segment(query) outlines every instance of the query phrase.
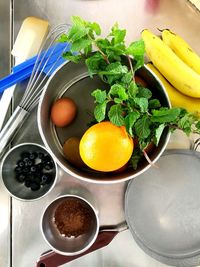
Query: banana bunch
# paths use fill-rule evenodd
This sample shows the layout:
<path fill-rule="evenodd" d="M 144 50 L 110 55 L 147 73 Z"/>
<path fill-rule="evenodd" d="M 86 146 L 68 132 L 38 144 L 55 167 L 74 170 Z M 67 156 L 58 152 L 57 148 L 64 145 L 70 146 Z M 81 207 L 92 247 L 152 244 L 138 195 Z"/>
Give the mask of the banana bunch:
<path fill-rule="evenodd" d="M 196 98 L 189 97 L 181 93 L 172 86 L 164 77 L 154 66 L 152 63 L 148 63 L 147 65 L 160 80 L 165 88 L 169 97 L 172 106 L 175 107 L 181 107 L 185 108 L 188 112 L 197 113 L 198 117 L 200 117 L 200 99 Z"/>
<path fill-rule="evenodd" d="M 151 32 L 145 28 L 142 33 L 142 38 L 145 44 L 146 53 L 149 58 L 153 64 L 147 64 L 150 69 L 156 74 L 163 84 L 168 94 L 171 101 L 172 106 L 177 107 L 182 107 L 186 109 L 190 112 L 196 112 L 200 116 L 200 58 L 192 49 L 181 37 L 174 33 L 169 30 L 162 30 L 162 39 L 155 35 Z"/>

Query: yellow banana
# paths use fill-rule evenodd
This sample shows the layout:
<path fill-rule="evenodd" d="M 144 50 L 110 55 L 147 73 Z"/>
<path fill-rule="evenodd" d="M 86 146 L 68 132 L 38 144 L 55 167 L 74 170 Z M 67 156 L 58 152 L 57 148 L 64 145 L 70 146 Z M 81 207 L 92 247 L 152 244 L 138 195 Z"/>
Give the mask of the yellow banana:
<path fill-rule="evenodd" d="M 180 107 L 184 108 L 189 112 L 196 113 L 200 118 L 200 99 L 188 97 L 188 96 L 182 94 L 171 85 L 162 75 L 151 63 L 146 64 L 160 80 L 165 88 L 167 92 L 171 102 L 172 107 Z"/>
<path fill-rule="evenodd" d="M 162 31 L 162 38 L 165 44 L 166 44 L 175 52 L 178 57 L 182 60 L 197 73 L 200 74 L 200 58 L 193 50 L 189 45 L 183 38 L 167 29 Z"/>
<path fill-rule="evenodd" d="M 155 66 L 172 85 L 178 90 L 184 94 L 196 98 L 200 98 L 200 75 L 193 70 L 178 57 L 161 39 L 152 33 L 148 30 L 143 30 L 142 34 L 142 38 L 145 44 L 146 53 Z"/>

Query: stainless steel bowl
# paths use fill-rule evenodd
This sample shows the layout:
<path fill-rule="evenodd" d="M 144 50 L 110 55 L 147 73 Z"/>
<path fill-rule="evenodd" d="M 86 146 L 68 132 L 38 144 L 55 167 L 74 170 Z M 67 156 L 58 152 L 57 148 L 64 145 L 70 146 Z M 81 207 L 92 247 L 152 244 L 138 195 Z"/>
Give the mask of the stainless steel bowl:
<path fill-rule="evenodd" d="M 76 168 L 69 163 L 64 156 L 62 149 L 64 142 L 69 138 L 73 136 L 81 137 L 88 127 L 88 124 L 92 119 L 90 114 L 93 114 L 94 106 L 94 100 L 90 93 L 97 88 L 107 89 L 107 85 L 95 76 L 92 80 L 89 76 L 85 64 L 80 63 L 76 64 L 71 62 L 67 62 L 56 71 L 49 81 L 40 99 L 38 110 L 38 122 L 40 134 L 46 147 L 51 150 L 61 168 L 72 176 L 85 181 L 99 183 L 114 183 L 126 181 L 139 175 L 145 171 L 151 166 L 145 159 L 141 161 L 136 171 L 129 169 L 121 173 L 102 173 L 84 169 Z M 52 103 L 57 99 L 64 96 L 72 98 L 78 106 L 78 114 L 72 124 L 64 128 L 58 128 L 53 125 L 50 119 L 50 112 Z M 170 103 L 166 92 L 160 81 L 146 65 L 137 72 L 140 77 L 146 81 L 154 96 L 160 100 L 162 106 L 170 107 Z M 163 133 L 159 144 L 149 156 L 154 164 L 164 151 L 169 139 L 169 132 L 166 128 Z"/>
<path fill-rule="evenodd" d="M 99 230 L 99 220 L 96 212 L 93 206 L 85 199 L 79 196 L 75 195 L 67 194 L 69 195 L 64 195 L 57 198 L 50 203 L 45 209 L 41 219 L 41 231 L 44 238 L 47 243 L 51 248 L 51 249 L 60 254 L 68 256 L 76 255 L 82 253 L 88 249 L 95 241 L 97 237 Z M 76 237 L 66 237 L 60 234 L 55 224 L 54 219 L 55 211 L 58 206 L 62 203 L 69 199 L 74 199 L 79 201 L 87 208 L 90 213 L 91 222 L 89 228 L 87 232 Z"/>
<path fill-rule="evenodd" d="M 56 182 L 57 178 L 57 166 L 55 162 L 46 149 L 42 146 L 38 144 L 32 143 L 24 143 L 15 146 L 6 153 L 1 163 L 1 171 L 2 181 L 9 194 L 18 200 L 29 201 L 37 200 L 43 197 L 49 193 L 53 188 Z M 33 191 L 29 188 L 28 188 L 22 183 L 16 180 L 15 173 L 15 169 L 17 161 L 20 159 L 21 154 L 26 151 L 33 152 L 41 152 L 45 154 L 50 156 L 54 163 L 53 169 L 51 170 L 52 180 L 49 184 L 46 184 L 36 191 Z"/>

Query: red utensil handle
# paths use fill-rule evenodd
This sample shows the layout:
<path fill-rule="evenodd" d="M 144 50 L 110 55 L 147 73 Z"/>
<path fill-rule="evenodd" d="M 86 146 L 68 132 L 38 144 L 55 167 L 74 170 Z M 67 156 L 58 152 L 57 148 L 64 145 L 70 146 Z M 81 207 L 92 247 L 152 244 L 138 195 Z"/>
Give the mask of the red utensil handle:
<path fill-rule="evenodd" d="M 111 230 L 107 231 L 100 231 L 95 242 L 89 249 L 82 253 L 77 255 L 71 256 L 65 256 L 57 253 L 53 251 L 48 252 L 42 255 L 41 255 L 36 264 L 36 267 L 57 267 L 61 265 L 69 262 L 82 256 L 92 252 L 100 248 L 107 246 L 119 232 L 118 230 Z"/>

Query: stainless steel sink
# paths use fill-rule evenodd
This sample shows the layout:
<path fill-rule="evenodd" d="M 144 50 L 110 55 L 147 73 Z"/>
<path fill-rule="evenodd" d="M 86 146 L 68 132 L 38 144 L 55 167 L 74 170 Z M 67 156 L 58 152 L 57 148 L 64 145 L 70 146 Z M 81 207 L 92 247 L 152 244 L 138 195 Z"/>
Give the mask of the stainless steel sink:
<path fill-rule="evenodd" d="M 0 77 L 9 73 L 12 62 L 10 55 L 10 48 L 13 41 L 16 37 L 22 22 L 27 16 L 34 16 L 49 20 L 52 26 L 59 23 L 69 23 L 71 15 L 79 15 L 86 19 L 99 22 L 102 26 L 104 33 L 108 32 L 108 30 L 117 20 L 121 27 L 127 29 L 127 42 L 138 39 L 143 28 L 148 28 L 157 33 L 157 28 L 170 28 L 184 37 L 188 40 L 193 48 L 200 54 L 199 37 L 198 33 L 200 28 L 200 14 L 197 10 L 193 9 L 187 1 L 179 0 L 170 1 L 168 0 L 123 0 L 61 0 L 57 1 L 53 0 L 0 0 Z M 25 203 L 10 198 L 0 182 L 0 267 L 27 267 L 34 266 L 37 259 L 42 253 L 49 249 L 42 237 L 39 227 L 40 216 L 45 206 L 53 199 L 62 192 L 62 188 L 67 188 L 71 187 L 78 188 L 86 188 L 95 196 L 99 209 L 100 222 L 102 225 L 109 224 L 117 224 L 124 220 L 123 203 L 123 195 L 126 184 L 108 185 L 85 184 L 79 181 L 60 170 L 59 175 L 60 178 L 56 186 L 54 191 L 42 200 L 37 202 Z M 117 266 L 163 267 L 167 266 L 153 259 L 147 255 L 141 250 L 133 239 L 129 231 L 125 231 L 117 236 L 113 242 L 106 248 L 84 257 L 74 262 L 68 264 L 69 267 L 86 266 L 106 267 Z M 14 144 L 26 141 L 42 142 L 38 133 L 35 109 L 14 140 Z M 16 93 L 14 101 L 18 102 L 19 95 Z M 11 221 L 11 232 L 10 229 L 10 219 Z M 30 132 L 30 128 L 35 130 Z"/>

